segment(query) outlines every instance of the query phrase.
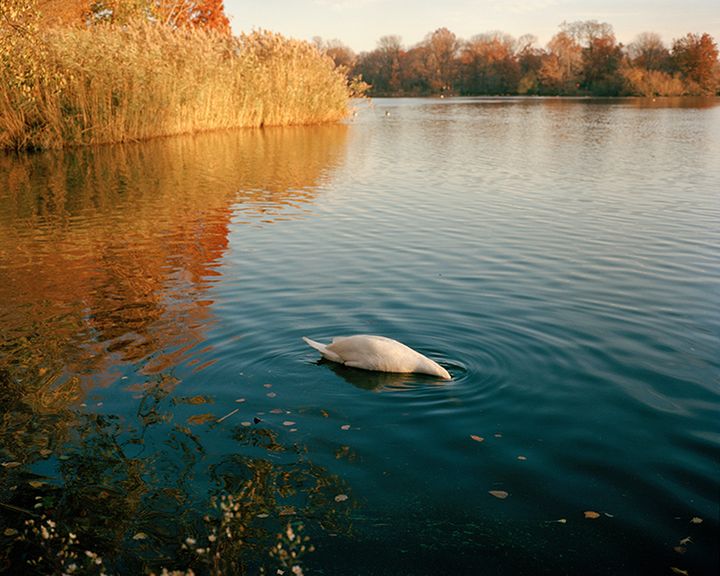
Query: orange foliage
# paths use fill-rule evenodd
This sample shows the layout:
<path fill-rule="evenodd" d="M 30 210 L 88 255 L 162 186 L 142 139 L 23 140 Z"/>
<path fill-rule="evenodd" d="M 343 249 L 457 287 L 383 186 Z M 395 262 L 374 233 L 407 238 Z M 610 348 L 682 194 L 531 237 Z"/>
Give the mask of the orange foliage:
<path fill-rule="evenodd" d="M 91 6 L 92 0 L 38 0 L 37 7 L 42 16 L 42 21 L 48 26 L 58 26 L 77 25 L 84 22 L 91 12 Z"/>
<path fill-rule="evenodd" d="M 223 0 L 158 0 L 155 9 L 160 21 L 180 27 L 189 27 L 210 29 L 225 33 L 230 33 L 230 24 L 224 10 Z"/>

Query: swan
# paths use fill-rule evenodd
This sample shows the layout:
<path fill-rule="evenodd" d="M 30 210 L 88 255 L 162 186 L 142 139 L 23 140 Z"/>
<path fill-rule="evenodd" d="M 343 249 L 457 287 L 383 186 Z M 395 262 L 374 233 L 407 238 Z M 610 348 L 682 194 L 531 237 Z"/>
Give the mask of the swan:
<path fill-rule="evenodd" d="M 346 337 L 335 337 L 330 344 L 322 344 L 303 336 L 303 340 L 310 346 L 320 352 L 325 359 L 350 367 L 373 371 L 399 373 L 419 373 L 432 375 L 447 380 L 452 379 L 447 370 L 432 360 L 396 340 L 380 336 L 370 335 L 354 335 Z"/>

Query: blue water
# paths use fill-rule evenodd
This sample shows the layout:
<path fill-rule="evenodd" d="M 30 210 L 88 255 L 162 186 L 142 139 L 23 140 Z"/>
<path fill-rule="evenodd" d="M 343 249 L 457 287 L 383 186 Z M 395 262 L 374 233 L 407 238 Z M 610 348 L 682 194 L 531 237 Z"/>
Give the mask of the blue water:
<path fill-rule="evenodd" d="M 148 485 L 182 478 L 187 501 L 200 511 L 209 497 L 263 477 L 273 493 L 257 505 L 258 523 L 301 521 L 316 550 L 302 558 L 308 574 L 671 574 L 673 568 L 708 575 L 718 573 L 720 524 L 720 101 L 609 101 L 542 99 L 373 100 L 347 125 L 203 135 L 129 146 L 1 159 L 0 170 L 0 293 L 1 365 L 13 382 L 23 382 L 31 418 L 7 418 L 2 435 L 26 433 L 35 417 L 57 455 L 78 439 L 47 424 L 47 413 L 119 415 L 122 439 L 143 431 L 143 447 L 125 451 L 143 463 Z M 442 363 L 454 377 L 447 384 L 427 376 L 375 374 L 322 362 L 300 337 L 322 340 L 355 333 L 380 334 L 400 340 Z M 24 462 L 29 470 L 63 487 L 55 455 L 42 459 L 30 443 L 0 448 L 0 460 Z M 173 440 L 178 433 L 194 438 L 189 451 Z M 149 395 L 161 416 L 148 423 Z M 73 389 L 65 398 L 46 400 L 65 386 Z M 137 526 L 126 519 L 128 548 Z"/>

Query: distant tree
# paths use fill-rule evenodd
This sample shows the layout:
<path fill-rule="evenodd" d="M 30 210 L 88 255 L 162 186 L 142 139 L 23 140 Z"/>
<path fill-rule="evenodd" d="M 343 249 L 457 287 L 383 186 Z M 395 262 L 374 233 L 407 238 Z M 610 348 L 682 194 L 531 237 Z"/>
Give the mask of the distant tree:
<path fill-rule="evenodd" d="M 519 69 L 520 79 L 518 83 L 517 92 L 520 94 L 536 94 L 539 90 L 539 77 L 544 55 L 544 51 L 536 47 L 537 39 L 534 35 L 527 34 L 520 37 L 516 44 L 516 57 Z"/>
<path fill-rule="evenodd" d="M 447 91 L 452 91 L 456 70 L 456 57 L 459 49 L 460 43 L 455 34 L 446 28 L 440 28 L 427 35 L 423 43 L 427 49 L 427 67 L 428 81 L 432 90 L 440 92 Z"/>
<path fill-rule="evenodd" d="M 359 75 L 372 86 L 371 93 L 377 95 L 386 95 L 400 92 L 401 88 L 400 75 L 401 60 L 403 53 L 401 38 L 397 36 L 382 36 L 378 42 L 377 48 L 370 52 L 360 54 L 353 70 L 354 75 Z"/>
<path fill-rule="evenodd" d="M 715 94 L 719 88 L 717 72 L 718 62 L 718 48 L 712 37 L 706 33 L 699 35 L 689 33 L 684 37 L 674 41 L 671 52 L 671 60 L 675 69 L 681 74 L 687 85 L 688 92 L 698 94 Z"/>
<path fill-rule="evenodd" d="M 627 53 L 632 66 L 648 70 L 667 70 L 669 66 L 669 61 L 670 55 L 669 51 L 665 46 L 659 34 L 651 32 L 644 32 L 636 36 L 635 40 L 627 46 Z"/>
<path fill-rule="evenodd" d="M 516 92 L 520 76 L 520 69 L 515 54 L 516 42 L 512 36 L 499 32 L 492 32 L 473 37 L 469 42 L 465 43 L 460 56 L 460 79 L 461 91 L 466 94 L 504 94 Z"/>
<path fill-rule="evenodd" d="M 564 95 L 577 93 L 580 86 L 582 67 L 582 47 L 573 36 L 562 30 L 554 36 L 547 45 L 547 51 L 543 58 L 542 65 L 539 72 L 539 85 L 541 92 Z"/>
<path fill-rule="evenodd" d="M 623 56 L 622 47 L 616 43 L 614 34 L 608 32 L 603 35 L 592 37 L 582 53 L 583 67 L 582 74 L 583 78 L 582 87 L 596 95 L 609 96 L 618 96 L 623 88 L 623 81 L 619 71 Z"/>
<path fill-rule="evenodd" d="M 357 57 L 353 50 L 337 39 L 325 41 L 320 37 L 314 37 L 313 42 L 318 48 L 320 50 L 332 58 L 336 66 L 342 66 L 348 69 L 352 69 Z"/>

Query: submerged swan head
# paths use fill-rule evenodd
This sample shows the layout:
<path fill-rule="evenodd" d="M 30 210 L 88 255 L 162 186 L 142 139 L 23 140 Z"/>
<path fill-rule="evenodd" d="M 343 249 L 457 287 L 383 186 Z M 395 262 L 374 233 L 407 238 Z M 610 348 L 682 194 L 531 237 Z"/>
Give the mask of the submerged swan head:
<path fill-rule="evenodd" d="M 335 337 L 330 344 L 325 345 L 305 337 L 302 338 L 306 343 L 321 353 L 324 358 L 350 367 L 381 372 L 404 373 L 421 373 L 439 377 L 446 380 L 450 380 L 451 376 L 448 371 L 437 363 L 407 346 L 395 340 L 381 336 L 367 335 L 355 335 L 346 337 Z"/>

